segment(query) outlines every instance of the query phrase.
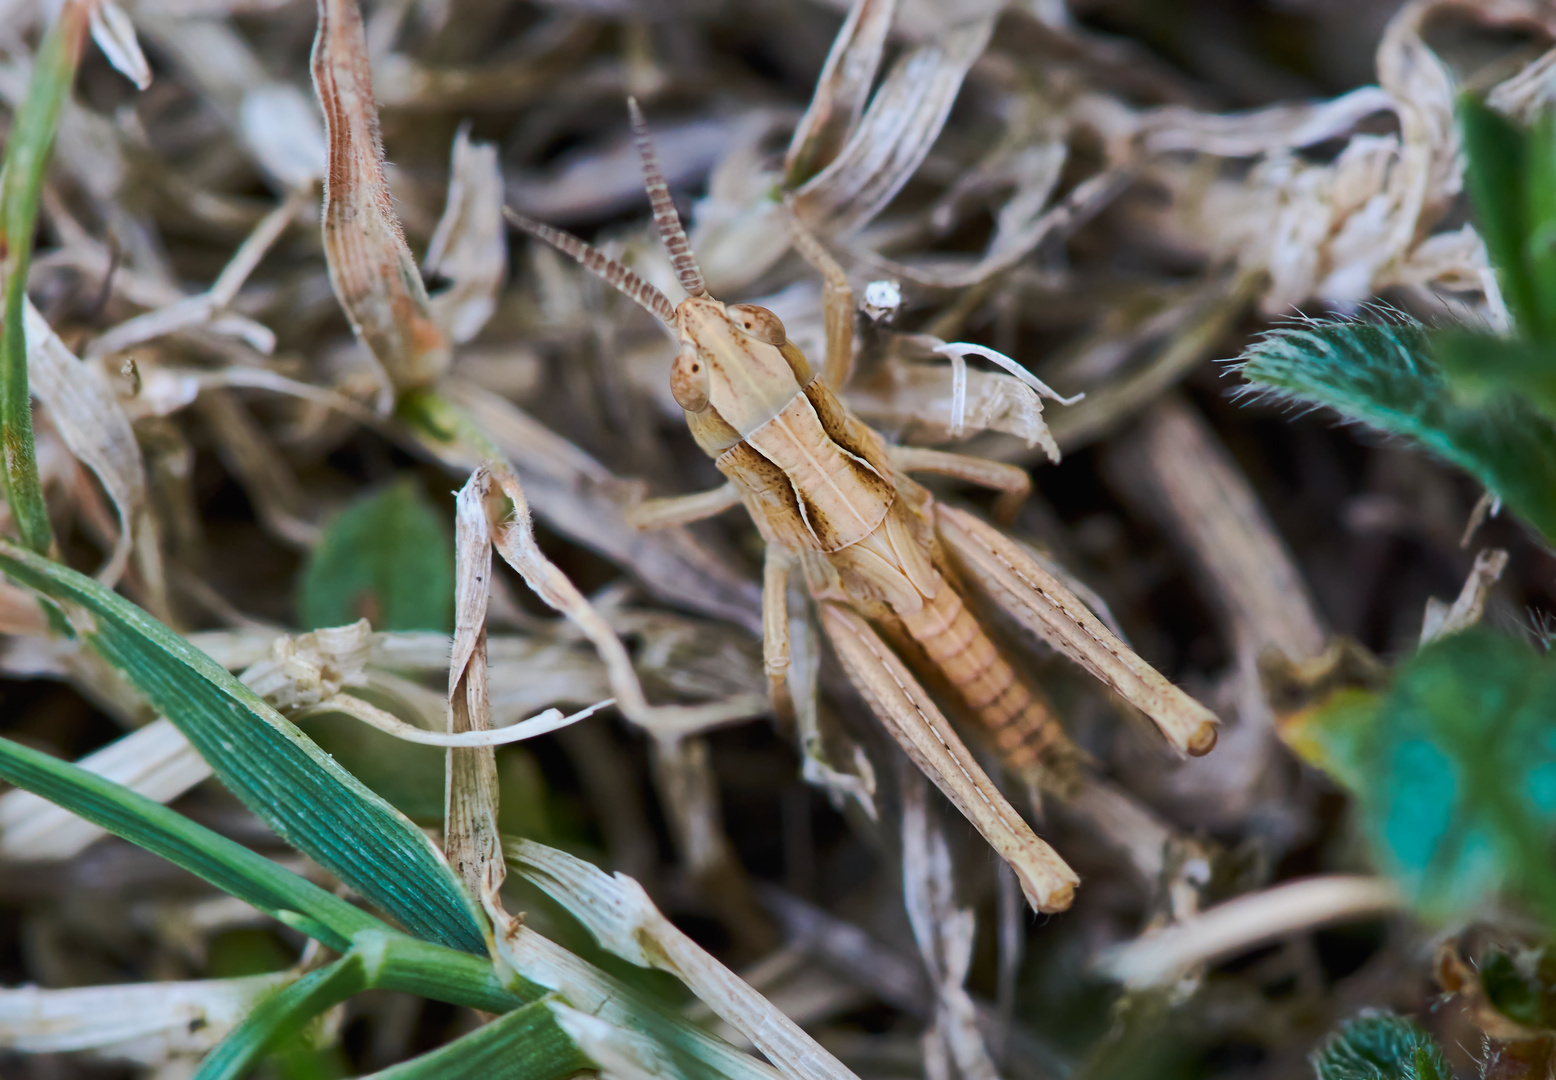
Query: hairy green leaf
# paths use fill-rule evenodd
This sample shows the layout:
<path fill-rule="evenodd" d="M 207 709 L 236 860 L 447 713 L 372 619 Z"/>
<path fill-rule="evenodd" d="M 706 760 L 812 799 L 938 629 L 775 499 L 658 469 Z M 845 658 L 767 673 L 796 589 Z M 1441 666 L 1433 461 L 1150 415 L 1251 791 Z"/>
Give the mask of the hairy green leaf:
<path fill-rule="evenodd" d="M 1410 1019 L 1389 1014 L 1376 1014 L 1359 1017 L 1344 1024 L 1311 1058 L 1318 1080 L 1452 1080 L 1452 1073 L 1441 1051 L 1429 1035 Z"/>
<path fill-rule="evenodd" d="M 377 630 L 450 632 L 453 624 L 454 570 L 453 538 L 448 525 L 411 482 L 402 482 L 354 502 L 328 527 L 301 577 L 297 606 L 304 629 L 348 624 L 366 616 Z"/>
<path fill-rule="evenodd" d="M 1255 389 L 1277 399 L 1335 410 L 1346 418 L 1407 439 L 1468 472 L 1548 537 L 1556 540 L 1556 429 L 1524 399 L 1503 394 L 1484 401 L 1467 400 L 1454 392 L 1430 354 L 1427 330 L 1418 324 L 1398 319 L 1380 322 L 1341 321 L 1311 322 L 1278 328 L 1260 337 L 1238 360 L 1239 370 Z"/>
<path fill-rule="evenodd" d="M 477 954 L 487 951 L 480 917 L 440 853 L 417 827 L 328 756 L 289 721 L 219 665 L 136 606 L 87 577 L 0 540 L 0 568 L 14 580 L 76 610 L 79 635 L 185 734 L 225 785 L 290 844 L 304 852 L 419 937 Z"/>

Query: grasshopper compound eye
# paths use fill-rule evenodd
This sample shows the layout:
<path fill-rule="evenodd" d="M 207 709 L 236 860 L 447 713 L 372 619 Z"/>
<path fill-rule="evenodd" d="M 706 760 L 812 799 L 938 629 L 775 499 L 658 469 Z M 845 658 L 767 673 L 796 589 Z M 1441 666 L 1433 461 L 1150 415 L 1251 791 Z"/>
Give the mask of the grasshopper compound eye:
<path fill-rule="evenodd" d="M 783 322 L 772 311 L 756 305 L 740 304 L 728 306 L 727 311 L 730 317 L 748 335 L 762 342 L 776 346 L 782 346 L 787 339 Z"/>
<path fill-rule="evenodd" d="M 670 381 L 671 393 L 678 404 L 688 412 L 700 412 L 709 405 L 709 372 L 695 345 L 690 342 L 683 342 L 672 365 Z"/>

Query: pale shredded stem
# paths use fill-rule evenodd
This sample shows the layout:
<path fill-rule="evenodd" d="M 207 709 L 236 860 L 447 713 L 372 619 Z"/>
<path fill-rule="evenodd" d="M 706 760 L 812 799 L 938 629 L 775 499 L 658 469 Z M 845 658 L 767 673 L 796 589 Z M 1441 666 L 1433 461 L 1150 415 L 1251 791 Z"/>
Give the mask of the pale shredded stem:
<path fill-rule="evenodd" d="M 535 716 L 503 728 L 455 733 L 431 731 L 406 722 L 354 695 L 341 693 L 295 714 L 300 719 L 327 713 L 345 714 L 404 741 L 447 748 L 465 748 L 497 746 L 522 741 L 555 731 L 580 721 L 615 703 L 614 699 L 608 699 L 566 716 L 559 709 L 550 708 Z"/>
<path fill-rule="evenodd" d="M 250 275 L 291 222 L 312 198 L 311 188 L 293 190 L 282 203 L 268 213 L 242 243 L 207 292 L 182 299 L 134 317 L 108 330 L 94 341 L 86 352 L 89 359 L 102 357 L 185 328 L 210 324 L 219 316 L 232 317 L 226 310 Z M 249 328 L 249 319 L 232 324 L 243 338 L 262 352 L 270 352 L 274 345 L 274 335 L 266 328 L 256 323 L 258 334 Z"/>
<path fill-rule="evenodd" d="M 1500 549 L 1485 549 L 1480 552 L 1456 600 L 1449 606 L 1434 598 L 1428 599 L 1420 640 L 1422 646 L 1464 630 L 1478 623 L 1482 618 L 1488 593 L 1500 578 L 1508 562 L 1508 553 Z"/>
<path fill-rule="evenodd" d="M 724 1021 L 743 1034 L 792 1080 L 855 1080 L 854 1074 L 766 999 L 678 929 L 658 911 L 639 883 L 623 874 L 610 875 L 572 855 L 531 841 L 518 839 L 507 848 L 519 872 L 578 917 L 606 950 L 641 966 L 657 968 L 677 976 Z"/>
<path fill-rule="evenodd" d="M 942 343 L 933 350 L 937 353 L 956 359 L 971 355 L 976 355 L 989 360 L 1009 373 L 1038 393 L 1064 405 L 1074 405 L 1085 398 L 1084 392 L 1067 398 L 1059 394 L 1021 365 L 1009 357 L 997 351 L 978 344 L 962 342 Z"/>
<path fill-rule="evenodd" d="M 1240 897 L 1211 908 L 1172 927 L 1113 948 L 1103 956 L 1098 966 L 1105 975 L 1136 989 L 1170 984 L 1198 967 L 1304 931 L 1339 922 L 1373 918 L 1393 913 L 1402 904 L 1394 885 L 1381 878 L 1356 875 L 1326 875 L 1299 880 Z"/>
<path fill-rule="evenodd" d="M 506 465 L 490 462 L 480 467 L 488 471 L 514 506 L 513 517 L 494 534 L 496 549 L 545 603 L 572 621 L 597 649 L 606 667 L 608 678 L 620 711 L 629 719 L 662 738 L 675 738 L 762 714 L 767 710 L 766 695 L 742 694 L 718 701 L 696 706 L 649 705 L 624 644 L 585 596 L 540 550 L 535 541 L 528 504 L 516 477 Z"/>
<path fill-rule="evenodd" d="M 964 434 L 966 423 L 967 386 L 967 366 L 965 354 L 948 346 L 943 346 L 935 350 L 950 358 L 952 369 L 952 387 L 951 416 L 949 431 L 950 437 L 959 438 Z"/>

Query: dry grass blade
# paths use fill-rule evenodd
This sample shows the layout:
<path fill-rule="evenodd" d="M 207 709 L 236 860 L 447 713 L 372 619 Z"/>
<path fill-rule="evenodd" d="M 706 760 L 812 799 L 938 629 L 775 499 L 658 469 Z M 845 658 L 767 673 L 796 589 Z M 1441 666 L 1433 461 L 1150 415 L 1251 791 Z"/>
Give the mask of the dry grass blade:
<path fill-rule="evenodd" d="M 952 1063 L 963 1080 L 997 1080 L 999 1074 L 978 1028 L 976 1008 L 965 986 L 972 958 L 976 923 L 974 910 L 956 906 L 953 866 L 949 847 L 940 826 L 931 817 L 923 775 L 910 767 L 899 770 L 903 803 L 902 829 L 904 902 L 918 947 L 935 989 L 933 1020 L 923 1036 L 926 1074 L 932 1080 L 952 1080 Z"/>
<path fill-rule="evenodd" d="M 577 916 L 606 949 L 640 966 L 656 968 L 675 975 L 724 1020 L 747 1037 L 792 1080 L 856 1080 L 854 1074 L 764 998 L 664 918 L 637 882 L 621 874 L 612 876 L 564 852 L 522 839 L 509 849 L 521 873 Z"/>
<path fill-rule="evenodd" d="M 135 85 L 138 90 L 146 90 L 150 85 L 152 76 L 150 67 L 140 48 L 133 25 L 127 13 L 113 0 L 99 0 L 92 12 L 90 27 L 92 38 L 112 65 Z"/>
<path fill-rule="evenodd" d="M 835 604 L 821 604 L 822 624 L 854 686 L 860 691 L 875 714 L 917 767 L 923 771 L 1014 870 L 1028 901 L 1036 911 L 1053 912 L 1065 910 L 1072 902 L 1079 878 L 1048 844 L 1036 836 L 978 764 L 944 716 L 897 657 L 859 614 Z"/>
<path fill-rule="evenodd" d="M 74 456 L 93 471 L 114 504 L 120 518 L 120 533 L 110 558 L 97 575 L 106 584 L 115 585 L 127 567 L 138 530 L 142 528 L 147 496 L 145 468 L 138 441 L 113 388 L 99 366 L 78 360 L 29 301 L 24 315 L 31 389 L 47 407 L 56 429 Z M 157 552 L 154 540 L 143 547 L 150 554 Z"/>
<path fill-rule="evenodd" d="M 1142 482 L 1164 504 L 1172 530 L 1182 538 L 1211 583 L 1211 593 L 1231 625 L 1234 637 L 1257 654 L 1270 647 L 1295 660 L 1304 660 L 1322 653 L 1327 637 L 1306 584 L 1249 483 L 1203 422 L 1184 401 L 1174 396 L 1147 410 L 1138 434 L 1127 444 L 1135 449 L 1119 467 L 1139 474 Z"/>
<path fill-rule="evenodd" d="M 796 191 L 796 210 L 810 226 L 826 233 L 848 234 L 862 227 L 879 213 L 919 167 L 942 128 L 969 68 L 983 51 L 993 30 L 994 19 L 984 18 L 950 28 L 940 40 L 919 45 L 894 64 L 863 117 L 835 159 Z"/>
<path fill-rule="evenodd" d="M 187 1074 L 191 1062 L 214 1047 L 263 996 L 290 981 L 291 975 L 280 973 L 229 979 L 64 989 L 21 988 L 0 990 L 0 1046 L 37 1054 L 88 1049 L 98 1059 L 133 1063 L 150 1068 L 168 1068 L 162 1075 Z"/>
<path fill-rule="evenodd" d="M 361 17 L 355 0 L 319 0 L 312 69 L 316 94 L 325 115 L 329 153 L 324 195 L 323 236 L 332 285 L 358 336 L 380 364 L 397 391 L 433 384 L 449 365 L 448 342 L 432 316 L 429 299 L 395 213 L 386 180 L 371 75 Z"/>
<path fill-rule="evenodd" d="M 426 273 L 446 279 L 450 284 L 431 297 L 432 314 L 454 343 L 464 343 L 475 337 L 493 314 L 507 271 L 507 250 L 502 211 L 504 187 L 496 144 L 471 141 L 468 123 L 459 129 L 453 146 L 448 195 L 445 210 L 430 241 L 423 267 Z"/>
<path fill-rule="evenodd" d="M 936 518 L 939 535 L 962 568 L 1010 614 L 1150 717 L 1178 751 L 1197 756 L 1210 752 L 1217 740 L 1217 719 L 1210 711 L 1179 689 L 1119 640 L 1065 585 L 1032 558 L 1019 545 L 969 513 L 937 503 Z"/>
<path fill-rule="evenodd" d="M 1330 875 L 1299 880 L 1227 901 L 1173 927 L 1114 948 L 1101 959 L 1098 969 L 1133 988 L 1167 985 L 1191 972 L 1194 968 L 1306 930 L 1345 921 L 1374 918 L 1397 911 L 1401 902 L 1393 885 L 1382 878 L 1347 875 Z"/>
<path fill-rule="evenodd" d="M 856 0 L 830 50 L 807 111 L 795 129 L 785 159 L 786 185 L 792 188 L 808 180 L 838 156 L 860 118 L 881 60 L 896 6 L 896 0 Z"/>
<path fill-rule="evenodd" d="M 461 489 L 456 502 L 456 538 L 455 631 L 449 670 L 447 728 L 450 734 L 486 731 L 492 726 L 487 677 L 487 610 L 491 588 L 491 532 L 487 505 L 493 485 L 489 473 L 478 469 Z M 450 749 L 446 753 L 444 853 L 474 899 L 479 901 L 483 881 L 491 881 L 498 889 L 507 874 L 498 833 L 498 782 L 494 747 Z"/>

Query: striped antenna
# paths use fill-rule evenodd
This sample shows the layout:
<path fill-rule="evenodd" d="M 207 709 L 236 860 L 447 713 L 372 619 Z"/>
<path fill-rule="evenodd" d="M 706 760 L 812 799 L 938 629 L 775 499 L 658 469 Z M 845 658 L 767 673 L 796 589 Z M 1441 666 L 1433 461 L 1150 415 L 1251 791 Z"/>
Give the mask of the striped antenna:
<path fill-rule="evenodd" d="M 545 242 L 578 262 L 587 270 L 634 301 L 668 325 L 675 326 L 675 308 L 662 292 L 619 262 L 609 258 L 595 248 L 570 234 L 524 216 L 505 206 L 502 211 L 509 222 L 523 231 Z"/>
<path fill-rule="evenodd" d="M 703 297 L 708 294 L 701 272 L 673 203 L 642 113 L 634 97 L 628 97 L 628 105 L 632 132 L 639 152 L 646 188 L 651 202 L 655 224 L 682 287 L 690 296 Z"/>

